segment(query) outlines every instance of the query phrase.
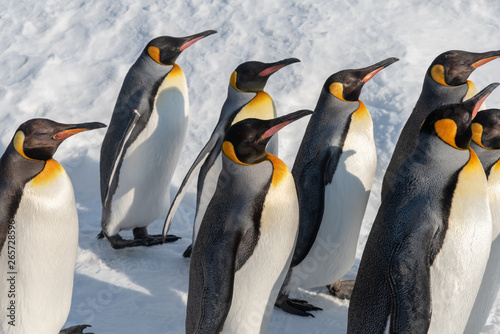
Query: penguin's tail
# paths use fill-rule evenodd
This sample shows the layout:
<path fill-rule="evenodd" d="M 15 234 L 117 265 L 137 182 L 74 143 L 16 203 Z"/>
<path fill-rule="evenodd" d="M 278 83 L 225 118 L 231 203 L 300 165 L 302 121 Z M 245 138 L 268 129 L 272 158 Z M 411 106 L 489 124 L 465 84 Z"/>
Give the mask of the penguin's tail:
<path fill-rule="evenodd" d="M 104 239 L 105 237 L 104 233 L 103 232 L 102 230 L 96 237 L 98 239 Z"/>

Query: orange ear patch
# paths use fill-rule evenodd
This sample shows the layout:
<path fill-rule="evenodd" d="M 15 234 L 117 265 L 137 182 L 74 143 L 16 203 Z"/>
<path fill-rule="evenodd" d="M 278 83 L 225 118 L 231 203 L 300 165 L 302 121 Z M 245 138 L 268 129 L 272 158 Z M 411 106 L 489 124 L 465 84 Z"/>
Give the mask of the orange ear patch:
<path fill-rule="evenodd" d="M 455 139 L 457 132 L 457 126 L 455 122 L 453 120 L 449 119 L 442 119 L 437 121 L 436 121 L 434 126 L 437 134 L 443 141 L 452 146 L 455 148 L 460 149 L 456 144 Z"/>
<path fill-rule="evenodd" d="M 343 86 L 342 84 L 338 82 L 333 82 L 329 87 L 330 93 L 334 96 L 343 101 L 347 101 L 343 98 Z"/>
<path fill-rule="evenodd" d="M 155 61 L 160 64 L 162 64 L 160 60 L 160 51 L 157 47 L 153 46 L 150 46 L 148 49 L 148 53 L 151 58 Z"/>
<path fill-rule="evenodd" d="M 250 166 L 250 164 L 247 164 L 240 161 L 236 155 L 233 144 L 232 143 L 228 141 L 224 141 L 222 145 L 222 149 L 225 155 L 232 161 L 236 163 L 241 165 Z"/>
<path fill-rule="evenodd" d="M 473 123 L 471 126 L 472 134 L 472 140 L 478 145 L 484 148 L 486 148 L 482 145 L 481 138 L 482 140 L 483 127 L 481 124 L 477 123 Z"/>
<path fill-rule="evenodd" d="M 445 80 L 445 76 L 444 67 L 441 65 L 434 65 L 431 70 L 431 76 L 435 82 L 436 82 L 444 86 L 446 86 L 450 87 L 451 86 L 447 84 Z"/>

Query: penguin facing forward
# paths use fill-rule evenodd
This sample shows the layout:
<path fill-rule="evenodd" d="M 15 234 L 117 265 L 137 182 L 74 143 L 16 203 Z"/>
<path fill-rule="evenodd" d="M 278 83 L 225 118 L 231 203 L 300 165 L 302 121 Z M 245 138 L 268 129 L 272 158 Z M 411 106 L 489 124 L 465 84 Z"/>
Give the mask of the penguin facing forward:
<path fill-rule="evenodd" d="M 224 137 L 230 126 L 246 118 L 271 119 L 277 116 L 275 105 L 270 95 L 264 91 L 267 81 L 272 74 L 284 67 L 300 61 L 295 58 L 288 58 L 277 62 L 267 63 L 251 61 L 240 64 L 231 75 L 226 100 L 222 108 L 218 122 L 209 140 L 197 157 L 184 178 L 171 206 L 165 221 L 163 232 L 166 235 L 179 205 L 186 191 L 191 178 L 200 170 L 198 175 L 196 209 L 192 240 L 194 245 L 200 225 L 209 202 L 213 196 L 216 188 L 217 182 L 222 166 L 221 150 Z M 268 151 L 277 156 L 278 146 L 278 137 L 276 134 L 269 144 Z M 184 257 L 190 257 L 192 245 L 184 253 Z"/>
<path fill-rule="evenodd" d="M 272 135 L 288 124 L 311 113 L 306 109 L 271 120 L 246 119 L 235 124 L 227 132 L 222 147 L 223 167 L 219 177 L 217 188 L 204 216 L 192 255 L 190 270 L 186 325 L 186 333 L 265 333 L 267 328 L 275 300 L 290 263 L 298 229 L 298 202 L 293 177 L 284 163 L 280 159 L 264 150 Z"/>
<path fill-rule="evenodd" d="M 70 310 L 74 273 L 78 244 L 78 218 L 72 183 L 62 166 L 52 158 L 58 147 L 66 138 L 83 131 L 106 127 L 101 123 L 63 124 L 46 119 L 32 119 L 20 125 L 0 161 L 0 294 L 0 332 L 6 334 L 31 333 L 53 334 L 59 332 L 65 323 Z"/>
<path fill-rule="evenodd" d="M 440 107 L 430 113 L 422 125 L 417 144 L 413 152 L 400 166 L 395 175 L 394 181 L 383 199 L 367 241 L 361 260 L 348 312 L 348 333 L 463 333 L 483 276 L 489 254 L 491 242 L 491 215 L 488 202 L 486 175 L 478 158 L 469 145 L 472 136 L 471 123 L 484 100 L 499 83 L 488 86 L 475 96 L 465 102 Z"/>
<path fill-rule="evenodd" d="M 478 90 L 472 81 L 467 80 L 470 74 L 477 68 L 500 56 L 500 51 L 493 51 L 481 53 L 474 53 L 463 51 L 452 50 L 443 53 L 434 59 L 426 72 L 420 96 L 401 133 L 383 179 L 381 197 L 383 199 L 389 188 L 392 182 L 394 174 L 398 167 L 412 152 L 417 142 L 420 127 L 428 114 L 433 110 L 442 105 L 458 103 L 466 100 L 476 94 Z"/>
<path fill-rule="evenodd" d="M 175 62 L 180 53 L 199 40 L 217 32 L 211 30 L 187 37 L 177 38 L 166 36 L 155 38 L 148 43 L 137 60 L 130 69 L 125 78 L 114 109 L 110 124 L 102 145 L 100 163 L 102 214 L 101 222 L 102 232 L 99 237 L 106 237 L 114 249 L 136 246 L 151 246 L 164 242 L 162 235 L 148 235 L 147 226 L 165 213 L 169 204 L 169 185 L 180 155 L 187 127 L 189 106 L 187 85 L 183 71 Z M 118 234 L 122 230 L 133 230 L 134 240 L 125 240 Z M 164 241 L 176 241 L 178 237 L 170 236 Z"/>
<path fill-rule="evenodd" d="M 500 168 L 500 109 L 488 109 L 480 112 L 474 119 L 471 127 L 472 131 L 472 138 L 471 147 L 476 153 L 481 161 L 488 178 L 488 193 L 489 201 L 492 217 L 492 241 L 489 259 L 476 300 L 464 333 L 479 333 L 486 323 L 488 318 L 489 313 L 496 299 L 500 284 L 499 278 L 500 276 Z"/>
<path fill-rule="evenodd" d="M 336 292 L 331 289 L 333 294 L 343 298 L 349 298 L 354 281 L 338 281 L 351 267 L 355 259 L 358 237 L 376 169 L 376 151 L 373 134 L 373 124 L 370 114 L 359 98 L 363 85 L 377 73 L 399 59 L 389 58 L 365 68 L 344 70 L 331 75 L 324 84 L 315 111 L 310 120 L 296 158 L 292 171 L 296 184 L 300 208 L 299 235 L 289 273 L 276 304 L 280 308 L 287 312 L 303 316 L 312 316 L 307 311 L 319 309 L 307 303 L 288 298 L 290 292 L 299 287 L 310 288 L 335 282 Z"/>

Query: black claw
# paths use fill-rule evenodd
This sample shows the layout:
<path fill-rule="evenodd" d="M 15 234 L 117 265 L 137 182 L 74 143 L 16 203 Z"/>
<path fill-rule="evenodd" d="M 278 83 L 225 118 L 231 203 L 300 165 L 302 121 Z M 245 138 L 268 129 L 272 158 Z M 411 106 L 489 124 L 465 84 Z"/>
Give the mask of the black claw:
<path fill-rule="evenodd" d="M 320 311 L 323 309 L 310 304 L 306 301 L 298 299 L 283 298 L 281 301 L 275 303 L 275 306 L 279 308 L 288 313 L 300 316 L 309 316 L 313 317 L 315 316 L 307 311 Z"/>
<path fill-rule="evenodd" d="M 185 251 L 184 250 L 183 257 L 186 258 L 190 258 L 190 257 L 192 253 L 192 245 L 189 245 Z"/>
<path fill-rule="evenodd" d="M 93 333 L 83 333 L 83 330 L 88 327 L 92 327 L 89 325 L 76 325 L 78 326 L 74 326 L 64 329 L 63 329 L 58 333 L 61 334 L 95 334 Z"/>
<path fill-rule="evenodd" d="M 174 242 L 182 238 L 174 235 L 166 235 L 165 239 L 164 240 L 165 243 L 170 242 Z"/>

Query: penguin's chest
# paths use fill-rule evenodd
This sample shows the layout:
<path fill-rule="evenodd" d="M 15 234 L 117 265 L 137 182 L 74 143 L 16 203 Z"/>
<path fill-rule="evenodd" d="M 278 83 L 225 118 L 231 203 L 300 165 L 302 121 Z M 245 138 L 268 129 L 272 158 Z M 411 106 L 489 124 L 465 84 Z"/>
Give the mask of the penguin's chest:
<path fill-rule="evenodd" d="M 257 333 L 266 332 L 267 327 L 274 304 L 290 263 L 293 249 L 295 244 L 298 228 L 298 202 L 294 182 L 290 172 L 280 183 L 271 186 L 265 200 L 261 218 L 259 239 L 253 253 L 244 265 L 235 274 L 233 295 L 231 308 L 224 326 L 224 333 Z"/>
<path fill-rule="evenodd" d="M 14 262 L 7 262 L 7 252 L 2 252 L 0 259 L 1 266 L 0 277 L 2 283 L 11 276 L 15 277 L 15 292 L 12 299 L 2 297 L 0 302 L 2 313 L 6 311 L 6 304 L 13 300 L 17 306 L 16 317 L 18 321 L 14 330 L 4 328 L 4 333 L 57 333 L 65 323 L 70 308 L 72 292 L 74 271 L 78 244 L 78 220 L 72 184 L 66 173 L 58 163 L 51 159 L 42 172 L 25 186 L 17 212 L 13 220 L 13 246 L 15 250 L 15 257 Z M 2 290 L 2 296 L 7 296 L 7 292 Z M 12 272 L 16 274 L 6 274 Z"/>
<path fill-rule="evenodd" d="M 458 333 L 463 331 L 480 285 L 488 258 L 491 244 L 491 216 L 488 202 L 486 178 L 479 161 L 470 161 L 460 173 L 453 196 L 446 232 L 442 246 L 430 269 L 432 315 L 429 333 Z"/>
<path fill-rule="evenodd" d="M 324 209 L 322 221 L 317 235 L 312 247 L 307 256 L 293 271 L 309 273 L 301 276 L 303 281 L 301 287 L 313 287 L 328 284 L 338 279 L 348 271 L 354 262 L 356 253 L 356 248 L 360 229 L 371 189 L 377 162 L 371 118 L 360 120 L 356 119 L 352 120 L 349 131 L 344 142 L 343 151 L 339 159 L 337 167 L 333 175 L 332 182 L 325 186 Z"/>
<path fill-rule="evenodd" d="M 169 74 L 159 89 L 155 99 L 154 108 L 145 127 L 134 141 L 130 144 L 124 157 L 120 171 L 118 187 L 113 198 L 114 214 L 118 216 L 126 215 L 116 220 L 121 221 L 119 229 L 129 229 L 139 226 L 145 226 L 164 214 L 169 202 L 170 183 L 182 149 L 184 138 L 186 133 L 189 107 L 186 82 L 183 75 L 172 78 Z M 143 203 L 149 203 L 145 207 Z"/>

